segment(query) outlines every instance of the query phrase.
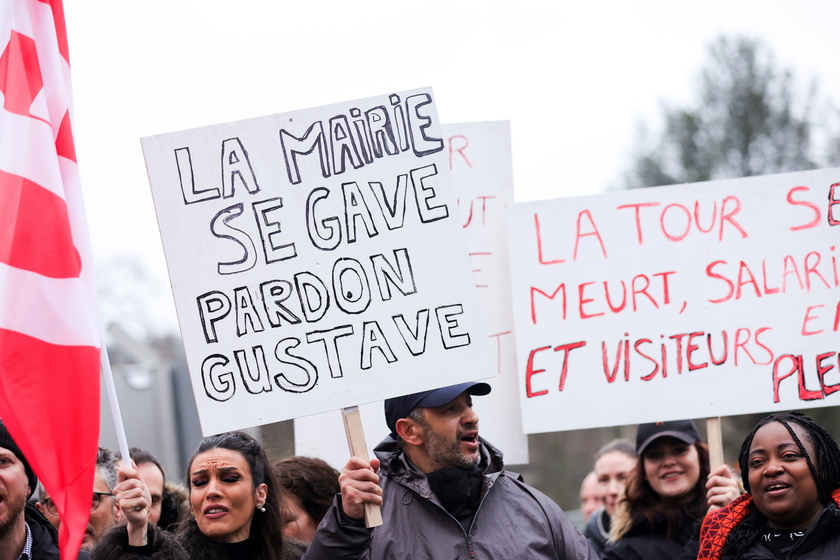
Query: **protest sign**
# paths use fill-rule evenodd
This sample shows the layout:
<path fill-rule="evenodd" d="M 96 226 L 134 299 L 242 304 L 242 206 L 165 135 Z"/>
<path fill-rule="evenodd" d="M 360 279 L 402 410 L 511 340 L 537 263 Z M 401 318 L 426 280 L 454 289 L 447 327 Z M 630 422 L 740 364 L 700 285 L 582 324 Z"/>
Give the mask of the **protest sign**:
<path fill-rule="evenodd" d="M 466 235 L 474 277 L 485 319 L 485 328 L 491 344 L 493 378 L 486 380 L 494 388 L 490 394 L 475 399 L 475 409 L 480 418 L 480 434 L 504 451 L 506 463 L 523 464 L 528 462 L 528 441 L 522 430 L 516 369 L 505 222 L 507 206 L 513 202 L 513 186 L 509 122 L 504 121 L 476 123 L 444 124 L 442 128 L 460 213 L 460 224 Z M 339 469 L 347 461 L 340 434 L 329 432 L 328 428 L 340 421 L 337 411 L 295 419 L 295 454 L 320 457 Z M 368 447 L 371 451 L 388 432 L 384 422 L 382 402 L 360 406 Z M 488 373 L 476 370 L 476 378 Z"/>
<path fill-rule="evenodd" d="M 142 143 L 202 429 L 207 435 L 351 406 L 470 379 L 489 371 L 487 342 L 448 169 L 445 149 L 431 89 L 422 89 L 144 138 Z"/>
<path fill-rule="evenodd" d="M 618 192 L 595 196 L 517 204 L 510 212 L 509 233 L 518 366 L 522 391 L 523 425 L 528 433 L 795 409 L 840 404 L 840 378 L 837 341 L 840 324 L 840 226 L 840 169 L 822 170 Z"/>

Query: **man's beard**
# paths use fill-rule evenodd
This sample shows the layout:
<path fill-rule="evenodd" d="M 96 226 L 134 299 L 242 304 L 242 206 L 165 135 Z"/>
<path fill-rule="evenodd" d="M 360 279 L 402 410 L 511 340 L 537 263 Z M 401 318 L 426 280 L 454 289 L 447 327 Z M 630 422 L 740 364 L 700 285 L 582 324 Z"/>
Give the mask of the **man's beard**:
<path fill-rule="evenodd" d="M 90 524 L 89 524 L 84 535 L 82 544 L 80 548 L 85 551 L 91 551 L 99 540 L 114 524 L 112 524 L 106 527 L 101 527 L 99 532 Z"/>
<path fill-rule="evenodd" d="M 427 451 L 431 460 L 437 465 L 437 468 L 445 468 L 458 467 L 470 469 L 477 465 L 480 459 L 480 454 L 467 454 L 462 451 L 461 446 L 461 441 L 458 437 L 454 442 L 448 441 L 434 433 L 429 429 L 425 427 L 426 445 Z"/>
<path fill-rule="evenodd" d="M 0 539 L 3 539 L 15 526 L 18 522 L 24 510 L 26 501 L 26 497 L 23 493 L 15 496 L 5 496 L 4 501 L 9 512 L 9 516 L 0 522 Z"/>

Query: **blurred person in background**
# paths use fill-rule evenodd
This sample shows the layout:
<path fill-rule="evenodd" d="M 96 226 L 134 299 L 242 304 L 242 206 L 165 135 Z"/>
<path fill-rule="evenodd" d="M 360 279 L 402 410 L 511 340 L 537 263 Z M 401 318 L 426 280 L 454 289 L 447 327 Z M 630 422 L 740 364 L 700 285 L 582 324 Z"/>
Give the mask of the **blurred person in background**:
<path fill-rule="evenodd" d="M 594 550 L 600 555 L 604 548 L 609 538 L 612 517 L 615 513 L 619 499 L 623 496 L 626 482 L 637 462 L 634 443 L 627 439 L 615 439 L 605 445 L 596 453 L 594 470 L 603 506 L 590 517 L 585 527 L 584 534 L 589 540 Z"/>
<path fill-rule="evenodd" d="M 152 502 L 149 514 L 149 520 L 153 523 L 157 524 L 160 520 L 163 495 L 165 480 L 165 473 L 163 468 L 157 458 L 148 451 L 135 447 L 129 449 L 130 457 L 136 466 L 136 469 L 149 490 Z"/>
<path fill-rule="evenodd" d="M 281 490 L 283 526 L 282 530 L 284 535 L 307 543 L 312 541 L 318 525 L 329 509 L 335 497 L 340 491 L 338 480 L 339 472 L 321 459 L 301 456 L 295 456 L 277 462 L 274 468 Z"/>
<path fill-rule="evenodd" d="M 101 446 L 98 450 L 92 497 L 90 518 L 81 547 L 82 550 L 90 551 L 101 537 L 118 522 L 118 511 L 113 491 L 117 481 L 117 460 L 113 452 Z M 58 511 L 49 494 L 43 486 L 38 485 L 39 496 L 36 506 L 58 531 L 61 521 Z"/>
<path fill-rule="evenodd" d="M 604 501 L 600 486 L 597 480 L 597 476 L 594 471 L 590 471 L 582 481 L 580 489 L 580 507 L 584 523 L 588 522 L 592 513 L 603 507 Z"/>
<path fill-rule="evenodd" d="M 160 461 L 150 451 L 135 447 L 129 449 L 130 457 L 150 493 L 151 499 L 151 505 L 149 513 L 149 520 L 168 532 L 174 533 L 180 523 L 188 519 L 189 515 L 189 493 L 183 485 L 166 480 L 165 471 Z"/>

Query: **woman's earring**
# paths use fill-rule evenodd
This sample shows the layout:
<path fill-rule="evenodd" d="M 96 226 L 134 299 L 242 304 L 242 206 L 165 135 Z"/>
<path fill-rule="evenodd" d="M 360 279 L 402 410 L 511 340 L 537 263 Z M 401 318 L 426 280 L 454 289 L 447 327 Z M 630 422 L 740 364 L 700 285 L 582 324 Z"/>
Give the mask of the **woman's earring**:
<path fill-rule="evenodd" d="M 264 504 L 259 504 L 258 507 L 259 511 L 263 513 L 267 512 L 266 511 Z"/>

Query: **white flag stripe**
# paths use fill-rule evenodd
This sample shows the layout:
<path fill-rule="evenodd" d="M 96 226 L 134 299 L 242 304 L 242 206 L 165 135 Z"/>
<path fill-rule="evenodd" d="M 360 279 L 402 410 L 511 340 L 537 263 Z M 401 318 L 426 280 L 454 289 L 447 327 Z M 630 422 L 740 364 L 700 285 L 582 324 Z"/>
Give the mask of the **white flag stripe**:
<path fill-rule="evenodd" d="M 0 262 L 0 294 L 5 295 L 2 304 L 3 312 L 0 316 L 0 328 L 16 331 L 54 344 L 69 345 L 99 346 L 99 327 L 91 319 L 89 280 L 84 278 L 62 279 L 52 279 L 27 271 L 14 268 Z M 33 309 L 32 301 L 39 302 L 38 309 Z"/>
<path fill-rule="evenodd" d="M 10 27 L 16 29 L 19 33 L 23 33 L 31 37 L 34 33 L 34 23 L 31 18 L 36 17 L 39 19 L 45 19 L 48 15 L 48 21 L 53 21 L 50 5 L 34 0 L 11 0 L 13 1 L 4 0 L 0 5 L 4 5 L 5 9 L 3 13 L 4 17 L 0 26 L 0 32 L 6 32 Z M 8 40 L 7 34 L 0 34 L 0 38 L 4 41 Z M 55 35 L 54 31 L 50 35 Z"/>
<path fill-rule="evenodd" d="M 10 113 L 0 108 L 0 130 L 4 131 L 0 137 L 0 170 L 28 179 L 64 199 L 64 187 L 57 159 L 47 160 L 37 154 L 55 153 L 55 142 L 51 128 L 45 123 L 31 118 Z"/>
<path fill-rule="evenodd" d="M 57 116 L 59 120 L 53 123 L 57 127 L 70 102 L 69 68 L 59 53 L 58 40 L 55 31 L 51 8 L 48 4 L 34 0 L 3 0 L 0 4 L 7 9 L 0 12 L 0 45 L 7 45 L 12 30 L 23 35 L 37 40 L 37 51 L 42 78 L 48 97 L 47 102 L 53 115 Z M 43 110 L 33 111 L 33 113 L 44 118 Z"/>
<path fill-rule="evenodd" d="M 79 333 L 83 333 L 84 344 L 101 347 L 101 328 L 96 287 L 95 266 L 83 197 L 77 163 L 64 158 L 58 158 L 66 190 L 65 195 L 71 227 L 74 244 L 81 257 L 82 267 L 79 279 L 81 283 L 78 289 L 84 292 L 77 301 L 86 302 L 86 306 L 78 311 L 79 317 L 75 321 L 84 323 Z"/>
<path fill-rule="evenodd" d="M 37 53 L 44 87 L 40 95 L 35 101 L 32 114 L 44 118 L 52 124 L 55 137 L 68 108 L 72 103 L 70 77 L 70 68 L 59 52 L 58 41 L 53 24 L 51 9 L 47 5 L 45 10 L 49 11 L 49 17 L 43 17 L 39 14 L 36 18 L 34 33 L 37 38 Z M 44 3 L 36 2 L 38 9 L 43 9 Z"/>

